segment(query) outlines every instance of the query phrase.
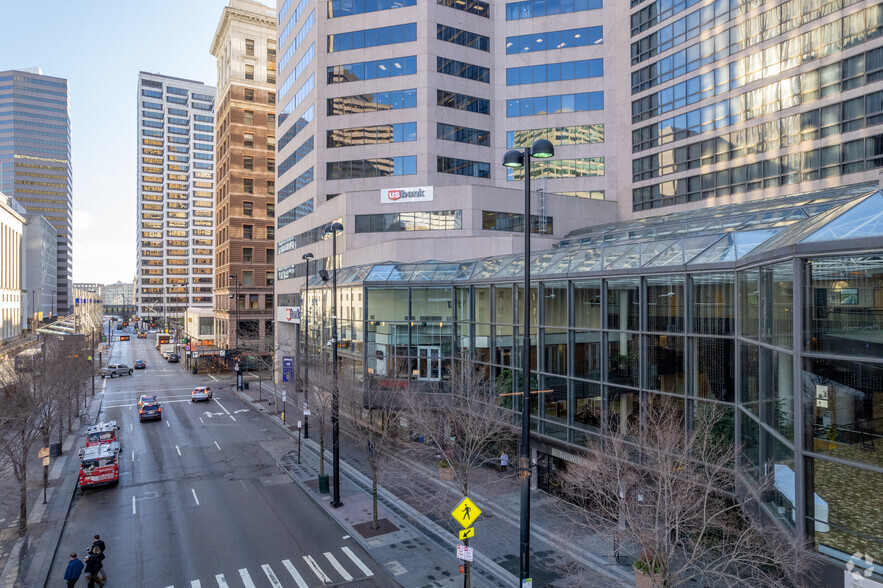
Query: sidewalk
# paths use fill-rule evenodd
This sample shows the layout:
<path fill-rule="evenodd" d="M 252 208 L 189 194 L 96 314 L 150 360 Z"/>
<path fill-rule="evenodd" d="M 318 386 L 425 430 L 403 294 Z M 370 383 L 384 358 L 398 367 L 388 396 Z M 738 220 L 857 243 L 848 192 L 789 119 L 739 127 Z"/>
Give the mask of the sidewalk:
<path fill-rule="evenodd" d="M 48 574 L 55 555 L 67 515 L 77 487 L 79 465 L 76 452 L 87 425 L 96 422 L 101 410 L 103 394 L 97 393 L 94 397 L 87 393 L 87 419 L 82 423 L 74 420 L 72 433 L 66 435 L 62 444 L 62 455 L 52 459 L 46 496 L 47 503 L 43 504 L 42 485 L 38 492 L 29 492 L 29 498 L 37 500 L 28 509 L 28 535 L 20 538 L 17 534 L 17 519 L 4 520 L 0 521 L 4 528 L 0 532 L 0 588 L 35 588 L 48 585 Z M 42 478 L 42 466 L 35 466 L 31 475 L 32 482 Z"/>
<path fill-rule="evenodd" d="M 439 480 L 438 469 L 399 454 L 395 456 L 394 473 L 380 480 L 378 503 L 382 528 L 379 535 L 371 532 L 372 511 L 370 470 L 362 452 L 344 435 L 340 435 L 342 508 L 330 508 L 331 494 L 318 493 L 319 456 L 318 430 L 313 426 L 310 440 L 302 439 L 300 461 L 298 465 L 297 450 L 282 457 L 279 465 L 340 523 L 402 585 L 409 588 L 461 586 L 463 582 L 455 552 L 460 527 L 449 514 L 461 498 L 452 483 Z M 634 585 L 634 574 L 630 565 L 615 564 L 611 542 L 583 534 L 574 537 L 565 512 L 571 506 L 546 493 L 534 490 L 531 494 L 531 572 L 534 587 L 606 587 Z M 500 475 L 494 466 L 471 472 L 470 497 L 484 512 L 475 524 L 476 534 L 469 544 L 475 549 L 471 580 L 473 588 L 519 587 L 520 487 L 516 474 Z M 260 393 L 255 382 L 250 382 L 250 389 L 236 393 L 291 435 L 297 437 L 296 420 L 291 409 L 285 425 L 274 411 L 271 388 L 265 385 Z M 325 473 L 332 475 L 330 425 L 326 432 Z"/>

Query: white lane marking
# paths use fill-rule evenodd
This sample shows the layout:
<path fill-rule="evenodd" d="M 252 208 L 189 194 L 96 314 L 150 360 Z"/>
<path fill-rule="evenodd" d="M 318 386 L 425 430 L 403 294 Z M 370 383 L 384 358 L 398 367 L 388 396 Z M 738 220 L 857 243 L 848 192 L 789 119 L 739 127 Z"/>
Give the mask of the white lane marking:
<path fill-rule="evenodd" d="M 228 585 L 225 578 L 223 574 L 219 574 L 215 576 L 215 577 L 218 584 L 219 588 L 228 588 Z"/>
<path fill-rule="evenodd" d="M 202 418 L 200 417 L 198 417 L 201 423 L 204 424 L 204 422 Z"/>
<path fill-rule="evenodd" d="M 136 513 L 136 499 L 134 495 L 132 498 L 132 512 L 134 516 Z"/>
<path fill-rule="evenodd" d="M 136 461 L 135 460 L 135 453 L 136 452 L 132 451 L 132 462 Z"/>
<path fill-rule="evenodd" d="M 325 552 L 324 554 L 325 556 L 336 570 L 337 570 L 346 581 L 350 581 L 354 579 L 353 578 L 330 552 Z"/>
<path fill-rule="evenodd" d="M 271 568 L 269 564 L 263 564 L 262 568 L 265 574 L 274 588 L 282 588 L 282 584 L 278 579 L 274 572 Z"/>
<path fill-rule="evenodd" d="M 176 445 L 176 449 L 179 456 L 182 456 L 182 454 L 179 446 Z"/>
<path fill-rule="evenodd" d="M 233 417 L 231 413 L 215 398 L 213 398 L 214 402 L 217 403 L 220 408 L 234 421 L 236 421 L 235 417 Z"/>
<path fill-rule="evenodd" d="M 294 567 L 290 560 L 287 559 L 282 561 L 283 564 L 286 568 L 297 584 L 299 588 L 309 588 L 308 584 L 304 580 Z"/>
<path fill-rule="evenodd" d="M 201 584 L 199 580 L 195 580 L 191 582 L 191 588 L 200 588 L 201 586 Z"/>
<path fill-rule="evenodd" d="M 167 426 L 170 428 L 171 426 L 169 421 L 166 421 Z"/>
<path fill-rule="evenodd" d="M 239 574 L 246 588 L 256 588 L 246 568 L 242 568 L 244 569 L 239 569 Z"/>
<path fill-rule="evenodd" d="M 218 441 L 214 441 L 214 443 L 219 451 L 221 450 L 221 449 L 218 443 L 216 442 Z"/>
<path fill-rule="evenodd" d="M 199 504 L 200 504 L 196 494 L 195 489 L 191 489 L 196 505 L 199 506 Z"/>
<path fill-rule="evenodd" d="M 241 483 L 247 494 L 250 494 L 250 492 L 248 489 L 248 488 L 244 482 L 244 480 L 240 480 Z"/>
<path fill-rule="evenodd" d="M 214 381 L 218 381 L 218 379 L 214 376 L 210 374 L 209 373 L 209 377 Z"/>
<path fill-rule="evenodd" d="M 249 412 L 249 409 L 241 409 L 234 411 L 233 415 L 234 414 L 242 413 L 246 412 Z"/>
<path fill-rule="evenodd" d="M 134 424 L 130 423 L 130 432 L 133 431 L 133 425 Z"/>
<path fill-rule="evenodd" d="M 342 550 L 355 564 L 366 576 L 373 576 L 373 572 L 356 556 L 348 546 L 343 546 Z"/>
<path fill-rule="evenodd" d="M 324 573 L 315 561 L 311 556 L 303 556 L 303 558 L 314 573 L 318 576 L 320 580 L 327 583 L 331 583 L 331 579 Z"/>

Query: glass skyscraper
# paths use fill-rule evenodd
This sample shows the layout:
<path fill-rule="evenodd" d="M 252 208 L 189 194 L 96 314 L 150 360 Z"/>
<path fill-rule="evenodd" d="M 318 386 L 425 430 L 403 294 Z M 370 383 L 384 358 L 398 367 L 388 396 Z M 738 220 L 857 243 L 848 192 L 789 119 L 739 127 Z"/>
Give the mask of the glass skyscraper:
<path fill-rule="evenodd" d="M 53 305 L 57 305 L 53 313 L 63 316 L 73 312 L 72 287 L 72 222 L 73 204 L 72 181 L 70 107 L 68 80 L 61 78 L 43 75 L 39 68 L 0 72 L 0 191 L 14 198 L 26 208 L 29 213 L 43 215 L 58 231 L 57 272 L 57 286 L 54 292 L 41 292 L 45 302 L 54 299 Z"/>

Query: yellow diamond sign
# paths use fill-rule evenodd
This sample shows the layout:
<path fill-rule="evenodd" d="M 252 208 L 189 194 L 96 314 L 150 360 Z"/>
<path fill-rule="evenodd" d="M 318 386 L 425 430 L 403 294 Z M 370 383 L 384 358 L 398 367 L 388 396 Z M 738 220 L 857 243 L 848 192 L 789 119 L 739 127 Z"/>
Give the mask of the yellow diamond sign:
<path fill-rule="evenodd" d="M 482 512 L 468 497 L 464 497 L 462 501 L 457 505 L 451 513 L 451 515 L 464 529 L 469 528 L 480 515 Z"/>

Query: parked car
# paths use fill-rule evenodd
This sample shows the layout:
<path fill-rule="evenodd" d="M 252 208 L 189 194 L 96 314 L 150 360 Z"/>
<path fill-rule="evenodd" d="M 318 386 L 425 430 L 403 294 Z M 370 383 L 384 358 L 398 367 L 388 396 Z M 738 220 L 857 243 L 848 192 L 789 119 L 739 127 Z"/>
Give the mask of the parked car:
<path fill-rule="evenodd" d="M 143 360 L 138 359 L 140 360 L 135 360 L 134 364 L 133 365 L 134 369 L 145 369 L 146 367 L 146 362 Z"/>
<path fill-rule="evenodd" d="M 99 370 L 99 375 L 103 378 L 109 377 L 114 378 L 119 375 L 133 375 L 133 369 L 124 364 L 108 364 L 107 366 L 103 367 Z"/>
<path fill-rule="evenodd" d="M 154 401 L 154 402 L 142 404 L 139 409 L 139 418 L 140 422 L 144 422 L 146 420 L 162 420 L 162 408 L 160 403 Z"/>
<path fill-rule="evenodd" d="M 207 401 L 212 399 L 213 395 L 212 389 L 208 387 L 197 387 L 192 391 L 191 398 L 191 402 L 195 402 L 198 400 Z"/>

